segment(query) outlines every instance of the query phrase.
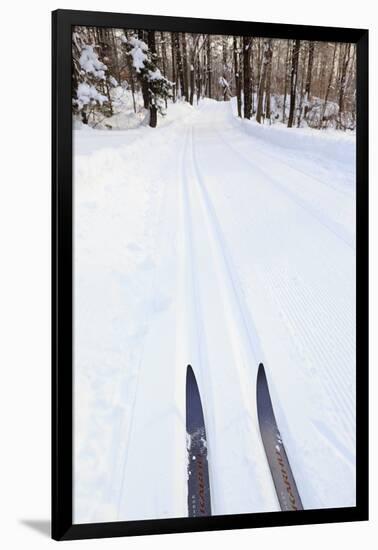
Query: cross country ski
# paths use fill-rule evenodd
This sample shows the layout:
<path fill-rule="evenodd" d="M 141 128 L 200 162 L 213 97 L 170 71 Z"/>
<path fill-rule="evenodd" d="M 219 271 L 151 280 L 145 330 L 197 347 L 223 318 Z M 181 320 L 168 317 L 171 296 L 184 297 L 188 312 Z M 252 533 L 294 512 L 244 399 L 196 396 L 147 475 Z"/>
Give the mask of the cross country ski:
<path fill-rule="evenodd" d="M 264 366 L 261 362 L 258 369 L 257 384 L 257 408 L 260 431 L 263 443 L 281 510 L 286 511 L 295 511 L 303 509 L 301 500 L 283 443 L 276 421 L 270 395 Z"/>
<path fill-rule="evenodd" d="M 199 391 L 195 376 L 192 368 L 189 364 L 187 368 L 186 385 L 186 423 L 187 439 L 188 461 L 188 513 L 189 517 L 211 516 L 211 511 L 210 490 L 207 455 L 207 446 L 206 433 L 203 413 Z"/>

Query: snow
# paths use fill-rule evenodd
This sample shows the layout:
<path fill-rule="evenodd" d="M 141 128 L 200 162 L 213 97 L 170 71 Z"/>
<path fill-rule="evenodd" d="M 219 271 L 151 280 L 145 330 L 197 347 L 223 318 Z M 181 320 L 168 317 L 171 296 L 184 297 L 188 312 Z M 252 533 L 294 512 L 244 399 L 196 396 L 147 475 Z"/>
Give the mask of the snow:
<path fill-rule="evenodd" d="M 278 424 L 305 509 L 355 506 L 355 142 L 353 136 L 334 131 L 287 129 L 278 124 L 270 126 L 236 119 L 234 102 L 203 100 L 197 109 L 184 103 L 170 104 L 166 118 L 159 117 L 157 130 L 143 125 L 128 130 L 80 129 L 74 131 L 74 522 L 89 522 L 178 517 L 187 516 L 187 436 L 185 426 L 185 376 L 188 363 L 194 367 L 202 398 L 206 427 L 213 514 L 245 513 L 279 510 L 258 427 L 255 397 L 258 363 L 264 363 Z M 113 127 L 122 127 L 124 114 L 120 113 Z"/>
<path fill-rule="evenodd" d="M 144 68 L 144 64 L 147 59 L 147 54 L 144 52 L 148 51 L 148 47 L 145 42 L 135 37 L 131 37 L 128 42 L 131 44 L 132 48 L 130 51 L 130 55 L 132 56 L 133 64 L 134 67 L 138 73 Z"/>
<path fill-rule="evenodd" d="M 93 104 L 98 102 L 101 106 L 106 100 L 107 102 L 107 97 L 102 94 L 93 86 L 83 82 L 78 85 L 77 92 L 77 98 L 76 102 L 80 110 L 84 106 L 88 104 Z"/>
<path fill-rule="evenodd" d="M 158 68 L 154 71 L 149 71 L 148 76 L 150 81 L 159 80 L 160 80 L 164 78 L 160 70 Z"/>
<path fill-rule="evenodd" d="M 223 87 L 225 88 L 229 88 L 229 84 L 227 80 L 222 76 L 219 79 L 219 84 Z"/>
<path fill-rule="evenodd" d="M 90 73 L 98 79 L 105 79 L 105 71 L 107 70 L 107 66 L 98 59 L 98 55 L 94 50 L 93 46 L 88 45 L 83 48 L 79 61 L 80 65 L 85 72 Z"/>
<path fill-rule="evenodd" d="M 118 83 L 116 79 L 112 76 L 110 76 L 109 79 L 110 84 L 114 87 L 117 87 L 118 85 Z"/>

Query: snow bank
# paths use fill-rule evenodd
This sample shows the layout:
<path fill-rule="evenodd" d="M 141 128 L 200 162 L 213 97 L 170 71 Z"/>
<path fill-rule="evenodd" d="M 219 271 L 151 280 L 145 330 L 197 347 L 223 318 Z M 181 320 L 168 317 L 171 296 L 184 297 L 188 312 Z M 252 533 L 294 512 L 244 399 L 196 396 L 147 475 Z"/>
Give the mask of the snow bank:
<path fill-rule="evenodd" d="M 331 129 L 327 130 L 315 130 L 308 128 L 290 128 L 278 123 L 271 125 L 267 124 L 261 125 L 254 121 L 235 119 L 245 132 L 258 139 L 266 141 L 271 146 L 293 150 L 314 156 L 329 157 L 339 162 L 346 163 L 355 166 L 356 157 L 356 142 L 355 135 Z"/>
<path fill-rule="evenodd" d="M 134 105 L 131 91 L 120 84 L 111 89 L 111 95 L 114 113 L 111 117 L 107 117 L 98 112 L 93 112 L 90 116 L 88 125 L 83 124 L 80 118 L 74 116 L 74 128 L 77 130 L 85 130 L 89 127 L 98 130 L 125 130 L 136 129 L 148 125 L 149 117 L 149 113 L 143 106 L 143 99 L 141 93 L 135 93 L 136 113 L 134 110 Z M 189 103 L 182 101 L 173 102 L 169 101 L 166 114 L 162 114 L 158 113 L 158 129 L 168 125 L 179 120 L 183 122 L 196 111 L 196 107 L 192 107 Z M 83 98 L 87 103 L 94 99 L 106 101 L 107 97 L 90 97 L 91 90 L 83 90 Z M 152 73 L 152 78 L 158 78 L 158 73 Z"/>
<path fill-rule="evenodd" d="M 134 130 L 116 131 L 90 129 L 84 125 L 86 131 L 74 130 L 74 247 L 75 261 L 74 284 L 75 288 L 74 303 L 75 344 L 74 349 L 75 376 L 74 381 L 75 416 L 75 518 L 79 522 L 113 520 L 117 519 L 118 496 L 122 487 L 124 461 L 133 414 L 133 404 L 146 335 L 153 320 L 166 306 L 167 301 L 163 283 L 156 287 L 155 281 L 161 260 L 155 253 L 156 239 L 160 237 L 157 226 L 161 217 L 161 206 L 170 170 L 178 171 L 171 155 L 175 143 L 180 143 L 179 132 L 158 131 L 145 127 Z"/>

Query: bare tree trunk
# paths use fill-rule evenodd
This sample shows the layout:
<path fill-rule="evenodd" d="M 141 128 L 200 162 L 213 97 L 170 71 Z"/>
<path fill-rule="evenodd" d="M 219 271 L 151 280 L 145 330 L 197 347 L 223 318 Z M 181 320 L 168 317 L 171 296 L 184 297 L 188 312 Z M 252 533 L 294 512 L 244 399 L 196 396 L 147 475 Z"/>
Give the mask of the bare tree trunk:
<path fill-rule="evenodd" d="M 274 73 L 275 75 L 274 83 L 276 91 L 279 95 L 281 92 L 281 87 L 279 77 L 280 79 L 281 59 L 282 40 L 278 40 L 278 41 L 277 61 L 275 71 L 273 71 L 273 75 Z M 273 64 L 273 58 L 272 60 L 272 66 Z"/>
<path fill-rule="evenodd" d="M 151 90 L 148 87 L 148 92 L 150 96 L 149 100 L 151 105 L 149 105 L 150 115 L 149 126 L 153 128 L 157 127 L 157 112 L 156 99 Z M 156 46 L 155 31 L 148 31 L 148 46 L 152 54 L 152 59 L 156 60 Z"/>
<path fill-rule="evenodd" d="M 173 102 L 176 102 L 177 96 L 177 84 L 178 86 L 177 78 L 176 65 L 175 44 L 175 33 L 171 32 L 171 53 L 172 71 L 172 75 L 171 79 L 174 84 L 173 89 Z"/>
<path fill-rule="evenodd" d="M 282 122 L 285 123 L 286 117 L 286 102 L 287 98 L 288 78 L 289 71 L 290 53 L 290 40 L 288 40 L 287 43 L 287 49 L 285 65 L 285 69 L 284 90 L 283 109 L 282 118 Z"/>
<path fill-rule="evenodd" d="M 265 116 L 270 122 L 271 116 L 271 85 L 272 63 L 273 50 L 272 47 L 272 41 L 271 39 L 267 41 L 267 49 L 266 56 L 267 54 L 266 65 L 266 71 L 265 94 Z"/>
<path fill-rule="evenodd" d="M 338 44 L 336 42 L 334 46 L 331 69 L 325 96 L 322 112 L 319 122 L 319 128 L 323 128 L 323 123 L 325 116 L 327 105 L 329 95 L 332 85 L 333 78 L 334 74 L 334 69 L 336 54 Z"/>
<path fill-rule="evenodd" d="M 185 91 L 184 76 L 182 59 L 181 50 L 180 44 L 179 33 L 175 33 L 174 37 L 175 39 L 175 51 L 177 63 L 178 80 L 180 84 L 180 87 L 181 97 L 185 95 Z"/>
<path fill-rule="evenodd" d="M 206 97 L 207 94 L 208 84 L 207 61 L 207 53 L 205 49 L 204 48 L 203 55 L 203 60 L 202 67 L 203 65 L 202 74 L 202 81 L 201 96 L 202 98 Z M 206 38 L 206 42 L 207 44 L 207 40 Z"/>
<path fill-rule="evenodd" d="M 261 50 L 261 38 L 258 38 L 257 41 L 257 61 L 256 65 L 257 71 L 257 88 L 259 85 L 261 77 L 262 61 L 262 55 L 263 55 Z M 258 87 L 257 90 L 258 92 Z"/>
<path fill-rule="evenodd" d="M 241 119 L 242 115 L 241 104 L 242 106 L 241 97 L 241 80 L 239 70 L 240 70 L 239 63 L 239 54 L 238 41 L 236 35 L 233 38 L 233 47 L 234 61 L 235 81 L 237 100 L 237 105 L 238 115 Z"/>
<path fill-rule="evenodd" d="M 189 95 L 188 72 L 188 65 L 187 46 L 187 42 L 186 33 L 181 33 L 182 52 L 182 56 L 183 64 L 182 62 L 183 70 L 183 75 L 184 89 L 185 101 L 189 102 Z"/>
<path fill-rule="evenodd" d="M 120 73 L 120 67 L 119 62 L 118 55 L 115 38 L 114 29 L 111 29 L 112 53 L 113 51 L 114 59 L 114 67 L 117 78 L 118 83 L 120 83 L 121 78 Z"/>
<path fill-rule="evenodd" d="M 254 40 L 252 37 L 250 40 L 250 63 L 251 85 L 251 118 L 256 111 L 255 106 L 255 87 L 256 89 L 255 80 L 255 70 L 254 49 Z"/>
<path fill-rule="evenodd" d="M 341 75 L 339 93 L 339 108 L 337 128 L 339 129 L 344 128 L 344 124 L 342 118 L 344 110 L 344 100 L 345 96 L 346 80 L 347 70 L 350 59 L 350 54 L 351 44 L 347 43 L 344 47 L 344 55 L 342 60 Z"/>
<path fill-rule="evenodd" d="M 250 52 L 251 38 L 244 36 L 242 40 L 243 40 L 243 58 L 244 92 L 244 118 L 251 119 L 251 109 L 252 105 L 251 98 L 251 91 L 250 58 Z"/>
<path fill-rule="evenodd" d="M 292 57 L 291 78 L 290 101 L 290 107 L 288 123 L 288 128 L 291 128 L 293 124 L 295 112 L 296 98 L 297 81 L 298 69 L 298 62 L 300 47 L 300 40 L 296 39 L 293 43 Z"/>
<path fill-rule="evenodd" d="M 305 91 L 305 100 L 306 104 L 305 105 L 304 116 L 306 119 L 308 113 L 311 96 L 312 74 L 313 70 L 314 50 L 315 44 L 312 40 L 309 43 L 309 55 L 308 60 L 307 73 Z"/>
<path fill-rule="evenodd" d="M 268 66 L 271 62 L 272 54 L 271 39 L 265 39 L 264 42 L 263 55 L 263 59 L 261 71 L 261 75 L 259 84 L 258 95 L 258 99 L 256 117 L 256 122 L 260 123 L 263 116 L 263 104 L 265 88 L 267 76 Z M 270 103 L 270 98 L 268 102 Z M 270 104 L 269 108 L 270 111 Z"/>
<path fill-rule="evenodd" d="M 163 74 L 166 78 L 166 60 L 167 56 L 165 40 L 164 32 L 162 32 L 160 33 L 161 41 L 161 46 L 162 62 L 162 66 Z M 167 108 L 167 100 L 165 97 L 165 108 Z"/>
<path fill-rule="evenodd" d="M 132 96 L 133 104 L 133 108 L 135 113 L 137 112 L 135 96 L 135 85 L 133 69 L 131 57 L 130 55 L 126 55 L 126 63 L 129 77 L 128 78 L 130 85 Z M 128 38 L 127 32 L 126 30 L 124 31 L 126 39 Z"/>
<path fill-rule="evenodd" d="M 227 72 L 227 36 L 223 35 L 225 36 L 222 36 L 222 72 L 226 78 Z"/>
<path fill-rule="evenodd" d="M 326 80 L 326 76 L 327 60 L 325 55 L 324 54 L 324 49 L 323 47 L 321 51 L 320 62 L 320 71 L 319 76 L 320 86 L 319 97 L 323 97 L 324 95 L 324 87 Z"/>
<path fill-rule="evenodd" d="M 208 35 L 207 38 L 207 87 L 208 97 L 212 99 L 212 91 L 211 82 L 212 78 L 211 55 L 211 42 L 210 35 Z"/>
<path fill-rule="evenodd" d="M 307 57 L 307 51 L 304 43 L 304 47 L 302 49 L 302 68 L 301 77 L 300 94 L 300 98 L 298 110 L 298 114 L 297 127 L 300 128 L 300 127 L 302 116 L 303 100 L 305 88 L 305 73 Z"/>
<path fill-rule="evenodd" d="M 189 101 L 192 106 L 194 101 L 195 81 L 195 55 L 196 41 L 193 42 L 195 43 L 192 42 L 190 50 L 190 68 L 189 66 L 190 74 L 190 96 Z"/>
<path fill-rule="evenodd" d="M 201 51 L 198 51 L 196 58 L 197 66 L 196 91 L 197 89 L 197 105 L 199 102 L 199 100 L 201 96 L 202 76 L 201 67 Z"/>

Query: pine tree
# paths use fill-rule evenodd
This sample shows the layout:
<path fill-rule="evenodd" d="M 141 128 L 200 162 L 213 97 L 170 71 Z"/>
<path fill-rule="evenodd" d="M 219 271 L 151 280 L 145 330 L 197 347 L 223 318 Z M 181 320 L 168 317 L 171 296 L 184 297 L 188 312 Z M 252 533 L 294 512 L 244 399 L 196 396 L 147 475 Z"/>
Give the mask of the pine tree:
<path fill-rule="evenodd" d="M 104 85 L 106 78 L 107 67 L 99 58 L 95 46 L 86 42 L 85 37 L 82 37 L 78 29 L 73 35 L 72 67 L 73 97 L 73 110 L 74 114 L 80 114 L 83 123 L 88 124 L 90 115 L 96 112 L 101 112 L 107 114 L 105 106 L 108 101 L 108 97 L 103 93 Z"/>
<path fill-rule="evenodd" d="M 142 40 L 133 36 L 129 38 L 125 44 L 129 54 L 132 58 L 135 71 L 143 89 L 144 87 L 144 102 L 145 106 L 150 112 L 150 118 L 149 125 L 154 128 L 157 124 L 157 112 L 164 114 L 162 102 L 172 96 L 172 83 L 164 77 L 156 64 L 156 44 L 154 31 L 148 31 L 148 45 Z"/>

